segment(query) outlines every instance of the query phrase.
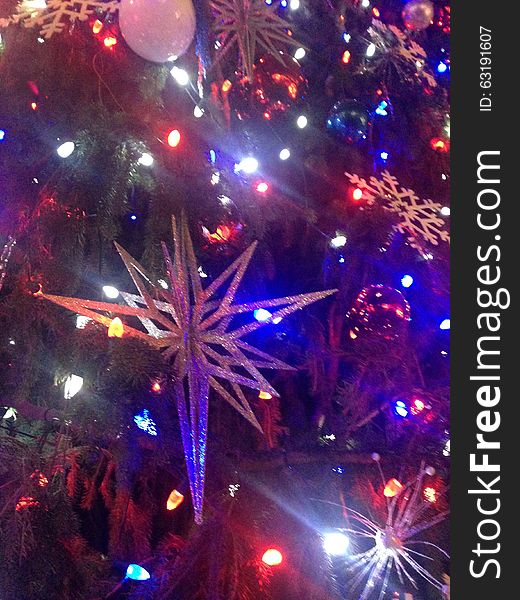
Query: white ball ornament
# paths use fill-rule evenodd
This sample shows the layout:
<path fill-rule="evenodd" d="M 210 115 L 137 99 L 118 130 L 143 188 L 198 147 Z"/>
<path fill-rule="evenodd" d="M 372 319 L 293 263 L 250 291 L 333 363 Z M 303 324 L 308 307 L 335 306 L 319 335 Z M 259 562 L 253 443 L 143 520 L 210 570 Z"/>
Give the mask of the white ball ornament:
<path fill-rule="evenodd" d="M 137 54 L 147 60 L 157 63 L 163 63 L 175 60 L 187 51 L 194 37 L 196 22 L 195 11 L 192 0 L 121 0 L 119 7 L 119 23 L 122 34 L 129 47 Z"/>

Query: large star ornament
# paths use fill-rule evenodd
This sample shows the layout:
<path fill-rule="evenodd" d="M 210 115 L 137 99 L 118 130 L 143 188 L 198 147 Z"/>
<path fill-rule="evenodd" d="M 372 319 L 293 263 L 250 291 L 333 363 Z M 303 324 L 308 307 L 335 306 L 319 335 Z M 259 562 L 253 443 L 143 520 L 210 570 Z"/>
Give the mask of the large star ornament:
<path fill-rule="evenodd" d="M 332 294 L 337 290 L 332 290 L 239 304 L 232 303 L 256 247 L 256 241 L 206 288 L 202 287 L 192 242 L 186 222 L 178 223 L 172 218 L 174 254 L 172 258 L 166 245 L 162 245 L 168 280 L 167 287 L 154 280 L 141 265 L 116 243 L 117 249 L 140 294 L 121 292 L 125 305 L 49 295 L 42 296 L 48 300 L 109 327 L 114 314 L 139 319 L 145 331 L 124 324 L 124 334 L 137 337 L 161 349 L 171 362 L 175 383 L 175 396 L 196 521 L 202 522 L 208 419 L 208 398 L 210 388 L 226 400 L 257 429 L 261 428 L 240 386 L 244 386 L 279 396 L 258 369 L 293 369 L 289 365 L 248 344 L 243 337 L 263 326 Z M 268 321 L 234 325 L 234 316 L 250 313 L 261 308 L 276 309 Z"/>

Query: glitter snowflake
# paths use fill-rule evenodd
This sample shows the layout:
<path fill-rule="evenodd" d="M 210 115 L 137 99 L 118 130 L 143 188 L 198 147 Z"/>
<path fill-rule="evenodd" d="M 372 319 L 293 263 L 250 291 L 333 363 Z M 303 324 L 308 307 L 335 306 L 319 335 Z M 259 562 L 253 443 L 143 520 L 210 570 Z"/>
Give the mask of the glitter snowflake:
<path fill-rule="evenodd" d="M 382 171 L 380 180 L 372 175 L 367 181 L 355 174 L 345 173 L 351 184 L 363 190 L 363 197 L 370 206 L 380 199 L 386 209 L 398 215 L 399 223 L 395 226 L 398 231 L 406 236 L 411 246 L 422 251 L 424 242 L 436 245 L 441 241 L 450 243 L 450 234 L 446 228 L 446 224 L 440 213 L 442 205 L 429 199 L 420 199 L 412 189 L 401 187 L 396 177 L 392 175 L 387 171 Z"/>
<path fill-rule="evenodd" d="M 40 35 L 45 39 L 49 39 L 56 33 L 61 33 L 65 29 L 67 22 L 86 21 L 93 13 L 112 13 L 116 11 L 119 4 L 118 0 L 24 0 L 18 5 L 17 13 L 6 19 L 0 20 L 0 26 L 5 27 L 11 24 L 19 23 L 28 28 L 39 28 Z"/>
<path fill-rule="evenodd" d="M 366 58 L 363 68 L 368 71 L 376 72 L 387 84 L 394 73 L 400 80 L 412 83 L 419 82 L 433 88 L 437 86 L 435 78 L 426 63 L 427 54 L 423 47 L 413 40 L 404 32 L 392 25 L 388 26 L 377 20 L 373 20 L 372 24 L 368 31 L 371 41 L 375 46 L 375 53 L 370 59 Z"/>
<path fill-rule="evenodd" d="M 238 69 L 244 72 L 251 80 L 253 72 L 253 66 L 258 49 L 275 57 L 281 64 L 285 64 L 280 53 L 289 44 L 299 44 L 288 34 L 289 24 L 275 13 L 277 5 L 268 6 L 264 0 L 211 0 L 210 4 L 215 15 L 214 30 L 220 45 L 216 60 L 222 60 L 235 45 L 238 49 L 239 58 Z"/>

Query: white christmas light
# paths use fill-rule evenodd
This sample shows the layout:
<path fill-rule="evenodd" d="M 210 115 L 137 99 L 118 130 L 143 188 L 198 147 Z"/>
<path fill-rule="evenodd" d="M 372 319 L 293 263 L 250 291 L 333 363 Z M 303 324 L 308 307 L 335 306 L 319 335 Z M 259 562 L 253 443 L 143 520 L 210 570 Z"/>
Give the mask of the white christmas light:
<path fill-rule="evenodd" d="M 239 163 L 235 165 L 235 172 L 240 172 L 241 171 L 245 173 L 250 174 L 255 173 L 258 168 L 258 161 L 253 157 L 246 157 Z"/>
<path fill-rule="evenodd" d="M 17 419 L 16 409 L 12 407 L 3 407 L 6 411 L 1 418 L 6 419 L 13 418 L 13 421 Z"/>
<path fill-rule="evenodd" d="M 190 80 L 189 75 L 185 70 L 175 66 L 169 71 L 175 80 L 179 85 L 184 86 L 188 85 Z"/>
<path fill-rule="evenodd" d="M 367 8 L 370 6 L 370 1 L 368 0 L 362 0 L 361 5 L 362 7 Z"/>
<path fill-rule="evenodd" d="M 199 265 L 198 270 L 199 276 L 202 278 L 207 278 L 208 276 L 204 271 L 201 265 L 200 267 Z"/>
<path fill-rule="evenodd" d="M 347 241 L 347 237 L 343 234 L 341 234 L 337 233 L 336 235 L 330 242 L 331 247 L 336 248 L 340 248 L 346 245 Z"/>
<path fill-rule="evenodd" d="M 367 46 L 366 55 L 367 57 L 371 57 L 375 54 L 376 48 L 376 47 L 374 43 L 370 43 L 368 47 Z"/>
<path fill-rule="evenodd" d="M 296 60 L 300 60 L 304 58 L 306 56 L 306 52 L 304 48 L 300 47 L 295 52 L 294 57 Z"/>
<path fill-rule="evenodd" d="M 65 381 L 64 392 L 64 398 L 68 400 L 75 396 L 81 389 L 83 385 L 83 378 L 76 375 L 72 374 L 67 377 Z"/>
<path fill-rule="evenodd" d="M 291 0 L 289 6 L 291 10 L 298 10 L 300 7 L 300 0 Z"/>
<path fill-rule="evenodd" d="M 74 142 L 70 141 L 68 141 L 63 143 L 58 147 L 56 151 L 58 155 L 62 158 L 66 158 L 70 156 L 74 151 L 75 150 L 75 146 Z"/>
<path fill-rule="evenodd" d="M 450 214 L 451 212 L 449 207 L 445 206 L 443 207 L 442 207 L 440 211 L 441 215 L 446 216 L 450 216 Z"/>
<path fill-rule="evenodd" d="M 198 105 L 194 107 L 193 115 L 194 113 L 195 118 L 201 118 L 204 114 L 204 110 Z"/>
<path fill-rule="evenodd" d="M 280 151 L 279 158 L 284 161 L 290 158 L 291 154 L 289 149 L 287 148 L 285 148 Z"/>
<path fill-rule="evenodd" d="M 119 294 L 119 290 L 115 287 L 110 285 L 106 285 L 104 286 L 103 287 L 103 292 L 107 297 L 111 299 L 115 299 L 118 298 Z"/>
<path fill-rule="evenodd" d="M 332 556 L 341 556 L 346 554 L 348 550 L 350 542 L 348 536 L 343 533 L 339 531 L 329 532 L 323 535 L 323 546 L 326 553 Z"/>
<path fill-rule="evenodd" d="M 302 115 L 298 117 L 297 121 L 297 125 L 300 129 L 304 129 L 308 124 L 308 120 L 306 116 L 304 115 Z"/>
<path fill-rule="evenodd" d="M 145 152 L 141 154 L 140 158 L 138 159 L 138 163 L 144 166 L 152 166 L 154 161 L 153 156 L 150 154 Z"/>
<path fill-rule="evenodd" d="M 164 289 L 168 289 L 168 286 L 167 282 L 163 279 L 159 279 L 158 282 L 160 286 Z"/>

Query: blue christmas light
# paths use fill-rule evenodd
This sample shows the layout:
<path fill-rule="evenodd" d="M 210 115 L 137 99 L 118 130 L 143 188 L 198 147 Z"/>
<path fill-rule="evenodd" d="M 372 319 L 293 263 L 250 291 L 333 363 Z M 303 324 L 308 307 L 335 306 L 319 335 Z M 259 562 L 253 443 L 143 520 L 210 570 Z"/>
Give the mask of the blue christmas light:
<path fill-rule="evenodd" d="M 288 4 L 287 0 L 281 0 L 280 5 L 282 8 L 286 8 Z"/>
<path fill-rule="evenodd" d="M 145 569 L 139 565 L 135 564 L 129 564 L 126 571 L 125 579 L 131 579 L 137 581 L 145 581 L 150 579 L 150 573 Z"/>
<path fill-rule="evenodd" d="M 440 323 L 439 328 L 442 330 L 450 330 L 450 319 L 448 318 L 449 319 L 445 319 Z"/>
<path fill-rule="evenodd" d="M 379 104 L 375 111 L 377 115 L 386 116 L 388 115 L 388 113 L 386 109 L 388 106 L 388 102 L 384 100 L 382 100 Z"/>
<path fill-rule="evenodd" d="M 441 61 L 438 65 L 437 68 L 438 73 L 442 73 L 441 74 L 446 72 L 448 68 L 447 64 Z"/>
<path fill-rule="evenodd" d="M 408 409 L 406 405 L 402 400 L 398 400 L 395 404 L 394 410 L 397 415 L 403 418 L 407 417 L 409 413 Z"/>
<path fill-rule="evenodd" d="M 211 149 L 209 152 L 210 162 L 213 164 L 215 164 L 216 160 L 216 154 L 215 150 Z"/>
<path fill-rule="evenodd" d="M 414 280 L 412 276 L 407 274 L 408 275 L 404 275 L 401 280 L 401 283 L 404 288 L 409 288 L 414 282 Z"/>
<path fill-rule="evenodd" d="M 137 219 L 137 215 L 135 214 L 131 214 L 130 218 L 132 221 L 136 221 Z"/>
<path fill-rule="evenodd" d="M 157 430 L 156 425 L 147 409 L 143 409 L 140 413 L 134 416 L 134 421 L 139 429 L 143 430 L 143 431 L 152 436 L 157 436 Z"/>
<path fill-rule="evenodd" d="M 349 33 L 345 32 L 342 37 L 343 37 L 343 39 L 347 44 L 349 43 L 351 39 L 351 35 Z"/>
<path fill-rule="evenodd" d="M 268 5 L 272 5 L 273 1 L 274 0 L 265 0 L 265 3 Z"/>
<path fill-rule="evenodd" d="M 0 129 L 0 142 L 5 140 L 6 135 L 6 131 L 2 129 Z"/>
<path fill-rule="evenodd" d="M 261 309 L 254 310 L 253 314 L 255 319 L 260 322 L 266 322 L 270 320 L 272 316 L 271 312 L 265 309 L 261 308 Z"/>
<path fill-rule="evenodd" d="M 380 154 L 380 158 L 384 161 L 386 161 L 387 160 L 389 156 L 388 152 L 384 151 L 381 151 Z"/>

